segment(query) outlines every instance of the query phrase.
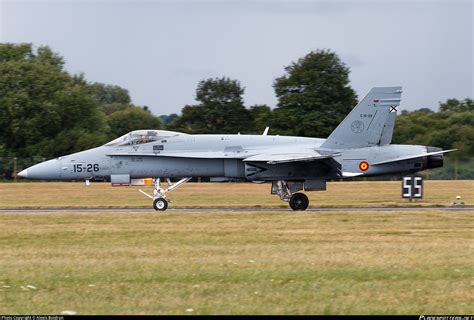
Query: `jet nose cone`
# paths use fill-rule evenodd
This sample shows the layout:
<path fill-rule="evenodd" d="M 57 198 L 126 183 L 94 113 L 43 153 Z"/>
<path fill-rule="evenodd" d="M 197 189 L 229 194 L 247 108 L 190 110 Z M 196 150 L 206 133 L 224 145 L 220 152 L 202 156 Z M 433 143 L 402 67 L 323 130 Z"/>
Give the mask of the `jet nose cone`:
<path fill-rule="evenodd" d="M 54 160 L 49 160 L 35 165 L 24 170 L 18 174 L 19 176 L 31 179 L 38 179 L 51 180 L 60 179 L 60 161 L 56 159 L 52 159 Z"/>
<path fill-rule="evenodd" d="M 26 170 L 23 170 L 16 175 L 23 178 L 27 178 L 28 176 L 28 169 L 24 169 Z"/>

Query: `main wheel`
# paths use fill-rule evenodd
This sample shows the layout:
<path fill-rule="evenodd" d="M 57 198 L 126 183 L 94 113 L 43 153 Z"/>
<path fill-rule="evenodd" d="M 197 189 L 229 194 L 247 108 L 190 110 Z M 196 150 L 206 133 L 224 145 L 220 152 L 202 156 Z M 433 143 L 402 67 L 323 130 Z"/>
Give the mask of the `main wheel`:
<path fill-rule="evenodd" d="M 166 199 L 162 198 L 158 198 L 154 200 L 153 205 L 154 209 L 158 211 L 165 211 L 167 209 L 168 205 L 168 203 Z"/>
<path fill-rule="evenodd" d="M 305 210 L 307 209 L 309 204 L 309 200 L 307 196 L 305 194 L 301 193 L 296 193 L 291 196 L 290 201 L 289 203 L 291 208 L 294 210 Z"/>

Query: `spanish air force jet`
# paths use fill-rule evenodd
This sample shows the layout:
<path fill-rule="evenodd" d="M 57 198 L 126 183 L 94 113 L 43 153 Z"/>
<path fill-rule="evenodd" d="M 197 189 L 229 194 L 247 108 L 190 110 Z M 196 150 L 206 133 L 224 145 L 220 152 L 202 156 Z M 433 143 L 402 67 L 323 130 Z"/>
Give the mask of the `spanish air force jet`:
<path fill-rule="evenodd" d="M 164 211 L 168 206 L 167 193 L 184 184 L 194 177 L 206 177 L 233 181 L 272 182 L 271 192 L 287 202 L 293 210 L 305 210 L 309 204 L 308 197 L 299 191 L 317 191 L 326 190 L 326 180 L 394 174 L 406 174 L 443 166 L 443 153 L 452 151 L 434 147 L 415 145 L 395 145 L 391 144 L 396 115 L 401 98 L 401 87 L 375 87 L 367 94 L 330 135 L 327 139 L 272 135 L 268 135 L 268 127 L 262 135 L 218 134 L 190 134 L 161 130 L 139 130 L 128 133 L 102 146 L 40 163 L 21 171 L 18 175 L 25 178 L 49 180 L 84 180 L 110 178 L 112 182 L 130 183 L 130 179 L 153 177 L 154 185 L 153 202 L 154 209 Z M 168 183 L 167 187 L 161 187 L 164 178 Z M 171 178 L 179 181 L 172 183 Z"/>

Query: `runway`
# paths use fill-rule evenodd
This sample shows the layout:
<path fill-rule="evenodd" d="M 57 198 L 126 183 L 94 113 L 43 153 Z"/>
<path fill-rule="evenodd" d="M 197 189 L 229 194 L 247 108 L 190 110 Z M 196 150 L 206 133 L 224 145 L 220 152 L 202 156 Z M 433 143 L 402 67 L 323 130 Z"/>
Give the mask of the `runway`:
<path fill-rule="evenodd" d="M 286 212 L 293 213 L 316 212 L 347 211 L 349 212 L 372 211 L 384 211 L 388 212 L 393 211 L 428 211 L 432 210 L 453 211 L 474 211 L 474 207 L 342 207 L 320 208 L 310 208 L 305 211 L 294 211 L 289 208 L 272 208 L 268 207 L 264 208 L 257 208 L 253 207 L 219 208 L 213 207 L 215 208 L 169 208 L 164 212 L 160 211 L 156 211 L 152 208 L 25 208 L 0 209 L 0 214 L 45 213 L 64 212 L 68 213 L 91 212 L 126 213 L 133 212 L 155 212 L 158 214 L 164 214 L 167 212 L 248 212 Z"/>

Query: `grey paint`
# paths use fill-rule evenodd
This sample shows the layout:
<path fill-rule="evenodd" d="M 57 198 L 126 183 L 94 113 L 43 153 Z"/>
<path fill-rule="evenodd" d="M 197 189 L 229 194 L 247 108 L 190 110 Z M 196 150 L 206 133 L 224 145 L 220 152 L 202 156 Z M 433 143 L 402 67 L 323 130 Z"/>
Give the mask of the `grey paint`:
<path fill-rule="evenodd" d="M 396 112 L 393 112 L 389 113 L 388 118 L 386 122 L 382 131 L 382 133 L 380 141 L 380 145 L 387 145 L 391 143 L 393 132 L 395 125 L 396 117 L 397 113 Z"/>

